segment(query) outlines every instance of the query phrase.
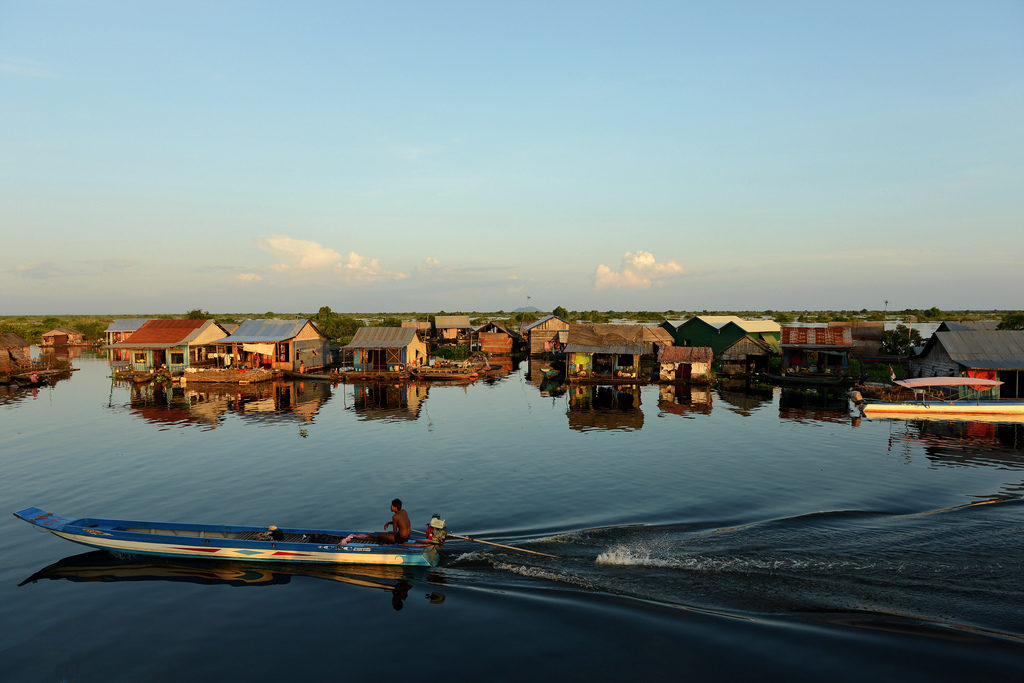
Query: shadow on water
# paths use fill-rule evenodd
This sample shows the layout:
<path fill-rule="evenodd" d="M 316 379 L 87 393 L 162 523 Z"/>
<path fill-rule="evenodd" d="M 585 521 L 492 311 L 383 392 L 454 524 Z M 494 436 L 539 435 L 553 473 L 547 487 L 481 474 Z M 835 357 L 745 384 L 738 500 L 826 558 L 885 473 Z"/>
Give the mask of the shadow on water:
<path fill-rule="evenodd" d="M 45 580 L 64 580 L 83 583 L 161 581 L 236 587 L 262 587 L 287 584 L 294 578 L 300 577 L 320 579 L 389 593 L 393 610 L 401 610 L 414 584 L 435 584 L 443 582 L 432 570 L 424 568 L 363 565 L 314 565 L 221 561 L 187 560 L 115 554 L 104 551 L 92 551 L 66 557 L 37 571 L 18 585 L 23 586 Z M 444 603 L 444 595 L 432 589 L 425 597 L 433 604 Z"/>
<path fill-rule="evenodd" d="M 559 555 L 557 560 L 473 547 L 450 553 L 443 567 L 452 583 L 479 581 L 482 569 L 492 582 L 533 587 L 538 580 L 592 593 L 620 596 L 644 602 L 733 619 L 766 619 L 807 622 L 916 633 L 923 635 L 996 638 L 1024 645 L 1019 608 L 1024 602 L 1024 561 L 1013 517 L 1024 503 L 1024 494 L 1008 494 L 946 509 L 904 513 L 881 511 L 837 510 L 735 525 L 701 524 L 615 526 L 568 532 L 521 543 L 523 547 Z M 991 547 L 1007 548 L 1002 556 L 992 557 Z"/>

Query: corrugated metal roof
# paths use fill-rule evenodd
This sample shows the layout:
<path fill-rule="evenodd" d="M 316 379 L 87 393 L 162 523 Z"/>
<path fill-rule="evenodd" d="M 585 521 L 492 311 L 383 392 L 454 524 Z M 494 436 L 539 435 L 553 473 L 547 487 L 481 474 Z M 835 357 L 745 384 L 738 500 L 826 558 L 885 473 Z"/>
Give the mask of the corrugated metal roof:
<path fill-rule="evenodd" d="M 936 332 L 935 337 L 954 361 L 966 367 L 984 369 L 1019 370 L 1024 368 L 1024 330 L 965 330 L 957 331 Z"/>
<path fill-rule="evenodd" d="M 231 335 L 218 341 L 218 343 L 272 343 L 284 341 L 295 337 L 309 321 L 308 319 L 289 320 L 273 319 L 251 319 L 243 321 Z"/>
<path fill-rule="evenodd" d="M 434 325 L 436 329 L 454 329 L 471 328 L 471 325 L 468 316 L 435 316 L 435 321 Z"/>
<path fill-rule="evenodd" d="M 730 322 L 734 322 L 738 324 L 743 322 L 738 316 L 717 316 L 703 315 L 701 316 L 696 316 L 695 319 L 700 320 L 706 324 L 719 329 Z"/>
<path fill-rule="evenodd" d="M 695 347 L 672 346 L 661 349 L 659 356 L 659 361 L 667 363 L 679 362 L 690 363 L 710 363 L 713 358 L 713 353 L 711 347 Z"/>
<path fill-rule="evenodd" d="M 787 326 L 782 328 L 781 347 L 853 347 L 852 330 L 848 327 L 799 327 Z"/>
<path fill-rule="evenodd" d="M 362 327 L 357 329 L 352 341 L 343 348 L 349 349 L 368 348 L 398 348 L 405 347 L 417 338 L 415 328 L 409 327 Z"/>
<path fill-rule="evenodd" d="M 746 333 L 781 332 L 781 325 L 773 320 L 740 320 L 734 324 L 742 328 Z"/>
<path fill-rule="evenodd" d="M 206 320 L 184 319 L 155 319 L 146 322 L 126 340 L 123 344 L 174 344 L 182 342 L 208 322 L 213 322 Z"/>
<path fill-rule="evenodd" d="M 554 319 L 560 320 L 564 323 L 569 324 L 569 323 L 558 316 L 554 315 L 549 315 L 538 320 L 533 322 L 526 325 L 521 328 L 524 332 L 528 331 L 537 326 L 547 321 Z"/>
<path fill-rule="evenodd" d="M 642 344 L 616 333 L 603 331 L 599 327 L 635 327 L 633 326 L 603 326 L 582 324 L 570 325 L 568 332 L 568 341 L 565 352 L 574 353 L 611 353 L 628 355 L 639 354 L 643 352 Z"/>
<path fill-rule="evenodd" d="M 127 319 L 118 319 L 111 322 L 105 330 L 107 332 L 133 332 L 137 330 L 145 323 L 153 319 L 132 318 Z"/>

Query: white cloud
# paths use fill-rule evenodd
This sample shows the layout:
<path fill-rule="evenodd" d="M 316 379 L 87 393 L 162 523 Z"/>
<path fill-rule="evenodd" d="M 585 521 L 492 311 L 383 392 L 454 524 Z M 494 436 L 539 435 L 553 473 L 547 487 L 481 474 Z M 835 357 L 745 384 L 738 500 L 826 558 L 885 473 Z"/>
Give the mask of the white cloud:
<path fill-rule="evenodd" d="M 260 281 L 263 279 L 261 275 L 254 273 L 240 273 L 233 276 L 237 280 L 247 282 L 255 282 Z"/>
<path fill-rule="evenodd" d="M 280 259 L 284 262 L 271 267 L 276 270 L 282 271 L 292 267 L 309 270 L 319 270 L 333 266 L 342 260 L 341 254 L 334 250 L 312 241 L 299 240 L 284 236 L 272 236 L 261 239 L 258 243 L 259 247 Z"/>
<path fill-rule="evenodd" d="M 366 282 L 384 279 L 391 279 L 398 280 L 408 278 L 408 274 L 388 271 L 382 268 L 378 258 L 366 258 L 354 252 L 350 252 L 347 262 L 339 263 L 335 266 L 336 270 L 341 273 L 345 280 L 351 282 Z"/>
<path fill-rule="evenodd" d="M 635 252 L 626 252 L 623 258 L 620 271 L 614 271 L 609 267 L 603 264 L 599 265 L 595 274 L 594 285 L 595 289 L 617 288 L 626 289 L 650 289 L 656 280 L 668 278 L 684 273 L 682 266 L 673 261 L 659 263 L 651 253 L 639 250 Z"/>
<path fill-rule="evenodd" d="M 426 268 L 435 268 L 440 267 L 441 263 L 439 259 L 432 257 L 427 257 L 424 262 Z"/>

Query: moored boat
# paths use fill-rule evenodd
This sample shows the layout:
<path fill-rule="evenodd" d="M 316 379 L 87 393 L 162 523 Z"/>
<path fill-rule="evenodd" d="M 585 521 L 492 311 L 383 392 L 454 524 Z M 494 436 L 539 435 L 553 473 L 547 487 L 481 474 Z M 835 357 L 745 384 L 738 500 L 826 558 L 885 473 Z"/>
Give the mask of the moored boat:
<path fill-rule="evenodd" d="M 858 399 L 855 393 L 854 400 L 866 417 L 917 417 L 942 416 L 970 418 L 974 417 L 1001 418 L 1024 421 L 1024 401 L 989 398 L 980 398 L 981 393 L 989 391 L 1004 383 L 998 380 L 964 377 L 934 377 L 896 380 L 895 385 L 913 391 L 922 398 L 907 399 L 897 396 L 892 400 Z M 979 397 L 963 397 L 964 390 L 973 390 Z M 949 390 L 950 394 L 927 393 L 936 389 Z"/>
<path fill-rule="evenodd" d="M 193 524 L 90 518 L 66 518 L 32 506 L 14 513 L 16 517 L 67 540 L 88 546 L 115 552 L 148 555 L 255 561 L 423 566 L 435 566 L 439 560 L 439 552 L 448 534 L 444 521 L 435 515 L 428 528 L 429 540 L 409 540 L 401 544 L 377 543 L 372 538 L 373 532 L 342 531 L 319 529 Z"/>

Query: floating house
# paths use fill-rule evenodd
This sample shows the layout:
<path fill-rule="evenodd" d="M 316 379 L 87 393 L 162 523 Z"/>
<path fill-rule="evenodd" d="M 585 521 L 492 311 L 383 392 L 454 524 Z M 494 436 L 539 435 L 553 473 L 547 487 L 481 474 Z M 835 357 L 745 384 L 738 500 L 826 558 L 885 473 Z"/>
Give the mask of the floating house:
<path fill-rule="evenodd" d="M 640 358 L 643 352 L 643 343 L 612 332 L 601 333 L 596 325 L 576 324 L 570 326 L 565 350 L 566 364 L 566 378 L 570 381 L 588 380 L 610 382 L 620 381 L 637 382 L 640 378 Z"/>
<path fill-rule="evenodd" d="M 927 342 L 921 352 L 910 361 L 910 376 L 916 377 L 963 376 L 997 380 L 1005 383 L 991 392 L 986 392 L 986 397 L 1012 398 L 1017 399 L 1024 398 L 1024 330 L 980 330 L 976 329 L 960 330 L 947 329 L 943 331 L 937 331 Z"/>
<path fill-rule="evenodd" d="M 493 355 L 506 355 L 511 354 L 519 335 L 510 331 L 503 325 L 496 321 L 491 321 L 476 329 L 473 334 L 474 339 L 472 347 Z"/>
<path fill-rule="evenodd" d="M 784 372 L 802 372 L 836 374 L 842 374 L 847 372 L 850 352 L 854 346 L 851 327 L 792 327 L 782 327 L 781 347 L 782 355 L 782 368 Z"/>
<path fill-rule="evenodd" d="M 550 315 L 530 323 L 523 323 L 520 327 L 519 333 L 525 341 L 529 350 L 530 355 L 540 355 L 547 352 L 557 352 L 564 349 L 566 342 L 566 333 L 570 326 L 568 322 L 555 315 Z"/>
<path fill-rule="evenodd" d="M 228 335 L 214 320 L 176 319 L 157 319 L 147 321 L 124 341 L 111 345 L 111 349 L 125 349 L 131 351 L 130 366 L 135 372 L 148 372 L 166 367 L 170 374 L 178 375 L 183 373 L 185 368 L 208 363 L 217 341 Z"/>
<path fill-rule="evenodd" d="M 745 336 L 721 351 L 717 358 L 720 364 L 719 372 L 726 376 L 749 375 L 769 372 L 771 357 L 779 354 L 768 343 L 762 340 Z"/>
<path fill-rule="evenodd" d="M 104 333 L 106 347 L 110 347 L 114 344 L 126 341 L 128 337 L 138 330 L 142 325 L 152 319 L 148 318 L 129 318 L 114 320 L 109 324 Z M 108 348 L 108 360 L 112 362 L 126 361 L 131 351 L 126 349 L 118 349 Z"/>
<path fill-rule="evenodd" d="M 681 322 L 669 321 L 661 326 L 671 332 L 676 346 L 704 346 L 712 348 L 715 359 L 726 348 L 745 336 L 765 342 L 772 348 L 778 348 L 781 335 L 781 327 L 777 322 L 770 320 L 745 320 L 735 316 L 697 316 Z"/>
<path fill-rule="evenodd" d="M 473 330 L 473 329 L 468 317 L 463 315 L 435 316 L 434 327 L 436 337 L 439 341 L 446 342 L 456 342 L 467 341 Z"/>
<path fill-rule="evenodd" d="M 317 370 L 331 364 L 331 359 L 328 340 L 309 319 L 284 320 L 278 319 L 250 319 L 242 322 L 235 331 L 217 342 L 218 352 L 222 358 L 231 358 L 234 364 L 288 371 Z"/>
<path fill-rule="evenodd" d="M 425 365 L 427 361 L 427 350 L 426 343 L 420 339 L 415 328 L 409 327 L 363 327 L 357 329 L 352 341 L 342 349 L 344 359 L 343 364 L 350 365 L 358 372 L 382 373 L 387 372 L 404 372 L 409 368 Z"/>
<path fill-rule="evenodd" d="M 426 340 L 430 338 L 432 329 L 432 324 L 428 321 L 422 321 L 415 320 L 411 321 L 403 321 L 401 324 L 402 327 L 410 327 L 416 329 L 417 332 L 421 340 Z"/>
<path fill-rule="evenodd" d="M 86 343 L 85 338 L 83 333 L 70 328 L 58 327 L 46 332 L 42 336 L 41 346 L 58 346 L 81 345 Z"/>
<path fill-rule="evenodd" d="M 707 381 L 710 377 L 713 355 L 710 347 L 690 347 L 668 346 L 662 348 L 658 356 L 659 368 L 659 380 L 667 382 Z"/>
<path fill-rule="evenodd" d="M 0 372 L 7 372 L 16 368 L 21 364 L 26 364 L 31 361 L 30 348 L 30 343 L 15 333 L 2 333 L 0 336 Z"/>

